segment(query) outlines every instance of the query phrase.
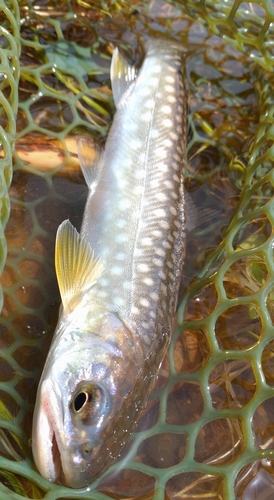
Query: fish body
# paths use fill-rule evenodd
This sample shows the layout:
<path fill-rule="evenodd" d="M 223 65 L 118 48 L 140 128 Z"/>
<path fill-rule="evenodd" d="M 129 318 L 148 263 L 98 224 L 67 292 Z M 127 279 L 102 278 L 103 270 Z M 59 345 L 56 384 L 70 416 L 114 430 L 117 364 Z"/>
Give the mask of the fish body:
<path fill-rule="evenodd" d="M 83 172 L 90 190 L 86 204 L 80 236 L 67 220 L 58 229 L 56 241 L 56 270 L 62 301 L 59 319 L 38 389 L 34 415 L 32 445 L 36 465 L 42 475 L 52 481 L 58 480 L 72 487 L 83 487 L 105 470 L 120 453 L 137 421 L 166 350 L 176 309 L 184 250 L 185 232 L 183 179 L 186 134 L 185 117 L 185 96 L 181 73 L 182 57 L 177 45 L 160 41 L 150 44 L 139 74 L 125 62 L 116 50 L 112 59 L 111 76 L 116 112 L 104 151 L 95 150 L 93 160 L 88 142 L 80 142 L 79 157 Z"/>

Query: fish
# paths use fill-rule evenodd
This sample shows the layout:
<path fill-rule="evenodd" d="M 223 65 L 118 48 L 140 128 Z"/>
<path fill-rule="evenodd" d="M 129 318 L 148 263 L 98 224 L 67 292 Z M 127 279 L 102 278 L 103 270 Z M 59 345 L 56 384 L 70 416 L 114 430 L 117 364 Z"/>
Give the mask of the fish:
<path fill-rule="evenodd" d="M 176 310 L 185 248 L 185 197 L 183 180 L 186 160 L 186 95 L 182 74 L 183 52 L 177 42 L 154 40 L 148 45 L 143 63 L 139 71 L 115 49 L 112 57 L 110 74 L 116 111 L 104 150 L 84 138 L 79 141 L 79 159 L 84 177 L 89 189 L 80 234 L 67 219 L 58 228 L 56 237 L 55 268 L 62 302 L 58 321 L 38 387 L 33 419 L 32 448 L 37 469 L 44 478 L 75 488 L 81 488 L 88 485 L 118 459 L 133 430 L 144 407 L 169 343 Z"/>

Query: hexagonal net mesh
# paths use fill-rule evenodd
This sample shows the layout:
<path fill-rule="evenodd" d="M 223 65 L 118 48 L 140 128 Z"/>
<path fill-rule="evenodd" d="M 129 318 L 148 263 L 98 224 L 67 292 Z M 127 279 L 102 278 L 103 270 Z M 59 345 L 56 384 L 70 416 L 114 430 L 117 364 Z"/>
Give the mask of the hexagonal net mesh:
<path fill-rule="evenodd" d="M 12 210 L 7 228 L 8 256 L 2 279 L 5 295 L 1 321 L 0 388 L 0 499 L 42 498 L 53 500 L 85 498 L 102 500 L 110 498 L 179 499 L 269 499 L 273 497 L 274 474 L 272 462 L 274 412 L 273 267 L 273 116 L 274 110 L 273 81 L 273 5 L 271 1 L 255 2 L 201 0 L 167 3 L 161 0 L 146 2 L 99 1 L 63 0 L 59 2 L 21 0 L 19 4 L 21 17 L 21 71 L 14 174 L 10 195 Z M 91 135 L 101 143 L 106 139 L 113 112 L 109 78 L 109 63 L 113 47 L 117 45 L 127 58 L 138 65 L 142 61 L 144 40 L 158 35 L 177 39 L 189 48 L 183 69 L 188 93 L 188 169 L 185 185 L 188 195 L 189 227 L 186 258 L 182 281 L 182 300 L 178 313 L 178 323 L 153 392 L 137 427 L 120 459 L 88 488 L 78 491 L 47 482 L 36 472 L 31 453 L 30 436 L 36 388 L 56 322 L 60 300 L 54 272 L 54 244 L 56 228 L 67 217 L 79 229 L 87 192 L 78 166 L 76 140 L 79 135 Z M 16 87 L 18 72 L 16 68 L 18 11 L 16 2 L 0 2 L 2 66 L 0 83 L 3 129 L 3 150 L 1 227 L 5 225 L 9 205 L 4 186 L 9 186 L 9 169 L 17 104 Z M 5 255 L 4 243 L 0 251 Z"/>
<path fill-rule="evenodd" d="M 1 147 L 0 164 L 0 182 L 1 186 L 0 191 L 1 204 L 0 217 L 0 273 L 2 272 L 6 256 L 7 249 L 4 231 L 8 219 L 10 208 L 8 190 L 10 185 L 12 172 L 11 155 L 14 147 L 16 127 L 15 124 L 15 118 L 17 113 L 18 101 L 19 58 L 20 45 L 19 42 L 19 9 L 16 1 L 5 2 L 0 1 L 0 17 L 1 21 L 0 30 L 0 66 L 1 70 L 0 77 L 0 143 Z M 0 292 L 0 305 L 2 308 L 3 300 L 2 289 Z"/>

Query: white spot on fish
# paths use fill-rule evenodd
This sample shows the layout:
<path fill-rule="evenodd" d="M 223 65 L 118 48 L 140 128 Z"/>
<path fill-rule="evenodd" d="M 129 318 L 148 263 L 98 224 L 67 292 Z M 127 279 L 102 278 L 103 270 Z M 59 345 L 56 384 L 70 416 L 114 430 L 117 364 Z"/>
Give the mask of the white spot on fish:
<path fill-rule="evenodd" d="M 121 210 L 124 211 L 128 210 L 131 206 L 131 204 L 129 200 L 125 198 L 121 200 L 120 200 L 118 205 Z"/>
<path fill-rule="evenodd" d="M 152 259 L 152 263 L 158 267 L 160 267 L 164 264 L 163 263 L 162 259 L 154 258 Z"/>
<path fill-rule="evenodd" d="M 131 308 L 133 314 L 134 314 L 138 315 L 140 312 L 139 308 L 135 307 L 137 306 L 132 306 L 132 310 Z"/>
<path fill-rule="evenodd" d="M 170 94 L 167 98 L 167 102 L 171 104 L 174 104 L 176 101 L 176 99 L 174 95 Z"/>
<path fill-rule="evenodd" d="M 161 112 L 165 114 L 171 114 L 172 110 L 170 106 L 166 105 L 165 105 L 161 107 Z"/>
<path fill-rule="evenodd" d="M 149 294 L 150 298 L 154 301 L 157 301 L 159 296 L 158 295 L 156 292 L 153 292 Z"/>
<path fill-rule="evenodd" d="M 169 169 L 168 165 L 163 162 L 162 162 L 158 164 L 158 170 L 162 172 L 167 172 Z"/>
<path fill-rule="evenodd" d="M 140 300 L 140 304 L 145 307 L 149 307 L 150 305 L 149 301 L 145 298 L 141 298 Z"/>
<path fill-rule="evenodd" d="M 126 225 L 126 220 L 124 219 L 118 219 L 116 222 L 116 226 L 119 228 L 124 228 Z"/>
<path fill-rule="evenodd" d="M 167 85 L 164 86 L 164 90 L 169 93 L 171 93 L 169 92 L 173 93 L 174 89 L 172 85 L 167 84 Z"/>
<path fill-rule="evenodd" d="M 151 112 L 145 112 L 147 113 L 143 113 L 141 117 L 142 120 L 146 122 L 149 122 L 151 118 L 152 115 Z"/>
<path fill-rule="evenodd" d="M 169 225 L 168 221 L 162 220 L 159 224 L 161 228 L 165 229 L 169 229 Z"/>
<path fill-rule="evenodd" d="M 124 299 L 121 297 L 115 297 L 114 300 L 115 305 L 119 307 L 123 307 L 125 303 Z"/>
<path fill-rule="evenodd" d="M 138 180 L 142 180 L 143 178 L 144 172 L 142 168 L 137 168 L 134 173 L 136 181 L 137 180 L 138 182 Z"/>
<path fill-rule="evenodd" d="M 151 69 L 152 73 L 159 73 L 161 70 L 161 66 L 156 64 L 157 65 L 153 65 Z"/>
<path fill-rule="evenodd" d="M 178 176 L 179 175 L 174 174 L 173 177 L 173 178 L 176 182 L 180 182 L 180 180 Z"/>
<path fill-rule="evenodd" d="M 157 217 L 162 218 L 160 217 L 165 217 L 166 215 L 166 211 L 163 209 L 159 208 L 155 210 L 154 211 L 154 216 Z"/>
<path fill-rule="evenodd" d="M 163 145 L 168 148 L 172 147 L 173 143 L 172 144 L 172 140 L 168 139 L 166 139 L 163 141 Z"/>
<path fill-rule="evenodd" d="M 108 279 L 105 277 L 101 277 L 100 280 L 100 285 L 105 286 L 107 286 L 109 283 Z"/>
<path fill-rule="evenodd" d="M 155 311 L 151 311 L 153 310 L 149 311 L 149 316 L 154 319 L 156 318 L 156 314 Z"/>
<path fill-rule="evenodd" d="M 126 184 L 128 184 L 126 179 L 122 178 L 119 176 L 118 175 L 119 183 L 119 187 L 123 189 L 124 188 L 128 185 Z M 121 170 L 123 170 L 122 168 Z"/>
<path fill-rule="evenodd" d="M 171 206 L 170 209 L 171 214 L 175 216 L 177 213 L 177 209 L 176 211 L 175 207 Z"/>
<path fill-rule="evenodd" d="M 164 202 L 168 199 L 167 198 L 166 194 L 162 192 L 158 192 L 156 195 L 156 197 L 159 201 Z M 161 236 L 161 233 L 160 234 Z"/>
<path fill-rule="evenodd" d="M 173 183 L 171 181 L 167 180 L 164 182 L 164 183 L 167 188 L 169 189 L 173 189 Z"/>
<path fill-rule="evenodd" d="M 155 253 L 160 256 L 165 257 L 165 252 L 164 250 L 160 248 L 156 248 Z"/>
<path fill-rule="evenodd" d="M 167 150 L 164 148 L 162 147 L 160 147 L 156 149 L 155 154 L 158 158 L 166 158 L 167 154 Z"/>
<path fill-rule="evenodd" d="M 150 187 L 154 189 L 159 187 L 159 180 L 155 179 L 153 180 L 152 180 L 150 184 L 152 186 Z"/>
<path fill-rule="evenodd" d="M 172 126 L 173 124 L 172 120 L 167 118 L 165 119 L 164 119 L 162 123 L 163 123 L 164 126 L 168 128 Z"/>
<path fill-rule="evenodd" d="M 145 86 L 139 90 L 139 95 L 145 97 L 149 95 L 150 95 L 151 91 L 149 87 L 147 86 Z"/>
<path fill-rule="evenodd" d="M 147 322 L 143 322 L 141 323 L 143 327 L 143 328 L 147 330 L 148 329 L 150 328 L 150 324 Z"/>
<path fill-rule="evenodd" d="M 121 267 L 117 266 L 113 266 L 111 269 L 111 273 L 114 275 L 121 275 L 123 271 L 123 269 Z"/>
<path fill-rule="evenodd" d="M 149 81 L 149 87 L 151 88 L 157 85 L 159 81 L 159 78 L 157 77 L 151 77 Z"/>
<path fill-rule="evenodd" d="M 174 140 L 174 141 L 178 139 L 178 134 L 172 131 L 171 131 L 169 135 L 172 140 Z"/>
<path fill-rule="evenodd" d="M 133 192 L 136 196 L 140 196 L 142 194 L 143 190 L 143 186 L 142 185 L 138 185 L 134 187 Z"/>
<path fill-rule="evenodd" d="M 152 279 L 148 277 L 147 277 L 143 279 L 143 283 L 147 285 L 148 286 L 152 286 L 154 283 Z"/>
<path fill-rule="evenodd" d="M 143 239 L 142 237 L 141 244 L 143 246 L 151 246 L 152 244 L 152 239 L 148 237 L 144 237 Z"/>
<path fill-rule="evenodd" d="M 163 281 L 166 277 L 164 272 L 162 271 L 164 270 L 159 270 L 158 275 Z"/>
<path fill-rule="evenodd" d="M 134 140 L 131 140 L 130 144 L 130 148 L 134 150 L 138 149 L 142 147 L 142 143 L 141 141 L 137 139 L 132 139 Z"/>
<path fill-rule="evenodd" d="M 141 263 L 140 265 L 139 263 L 137 267 L 140 272 L 149 272 L 150 269 L 148 265 L 146 264 Z"/>
<path fill-rule="evenodd" d="M 128 241 L 128 239 L 127 235 L 123 233 L 120 233 L 116 235 L 115 238 L 116 243 L 124 243 Z"/>
<path fill-rule="evenodd" d="M 172 168 L 176 171 L 178 171 L 179 167 L 180 169 L 181 163 L 182 162 L 172 162 Z"/>
<path fill-rule="evenodd" d="M 144 152 L 140 154 L 139 158 L 140 162 L 144 162 L 146 159 L 146 153 Z"/>
<path fill-rule="evenodd" d="M 155 100 L 153 99 L 147 99 L 149 100 L 145 101 L 144 106 L 149 109 L 153 108 L 155 105 Z"/>
<path fill-rule="evenodd" d="M 152 233 L 152 235 L 156 237 L 156 238 L 160 238 L 162 236 L 162 232 L 158 230 L 153 230 Z"/>
<path fill-rule="evenodd" d="M 181 159 L 181 157 L 176 153 L 175 153 L 172 155 L 175 160 L 179 162 Z"/>
<path fill-rule="evenodd" d="M 165 78 L 166 82 L 170 83 L 174 83 L 175 82 L 175 78 L 173 76 L 169 75 L 168 74 Z"/>
<path fill-rule="evenodd" d="M 150 134 L 151 138 L 155 139 L 156 138 L 159 136 L 159 131 L 157 129 L 153 128 L 150 130 Z"/>

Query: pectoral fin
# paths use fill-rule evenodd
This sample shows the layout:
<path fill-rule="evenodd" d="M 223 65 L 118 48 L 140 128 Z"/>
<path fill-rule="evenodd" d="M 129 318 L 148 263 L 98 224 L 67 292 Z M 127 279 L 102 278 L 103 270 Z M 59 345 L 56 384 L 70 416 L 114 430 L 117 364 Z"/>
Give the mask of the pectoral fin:
<path fill-rule="evenodd" d="M 55 265 L 58 283 L 62 300 L 64 311 L 72 311 L 80 301 L 84 293 L 88 291 L 98 280 L 102 274 L 104 269 L 102 264 L 99 258 L 95 258 L 94 253 L 89 243 L 84 240 L 68 220 L 65 220 L 59 227 L 57 231 L 55 250 Z"/>

